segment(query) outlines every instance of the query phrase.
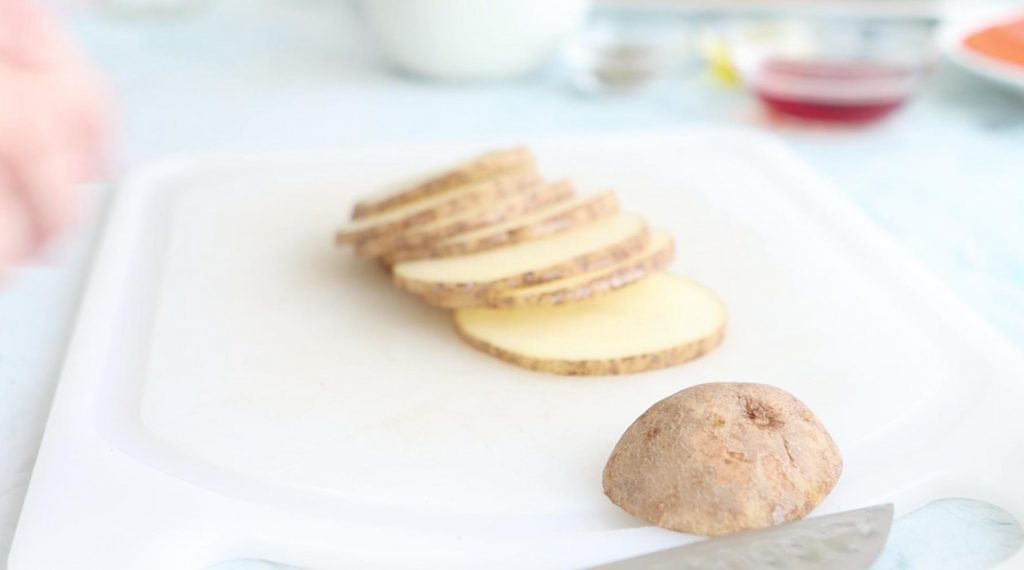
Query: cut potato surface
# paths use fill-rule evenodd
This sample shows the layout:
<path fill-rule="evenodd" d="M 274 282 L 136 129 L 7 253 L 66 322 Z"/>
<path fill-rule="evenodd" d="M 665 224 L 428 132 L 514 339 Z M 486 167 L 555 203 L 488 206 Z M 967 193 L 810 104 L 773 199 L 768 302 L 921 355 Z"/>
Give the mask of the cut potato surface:
<path fill-rule="evenodd" d="M 645 249 L 621 262 L 607 268 L 556 281 L 498 292 L 494 297 L 487 300 L 487 305 L 496 308 L 515 308 L 534 305 L 556 305 L 583 300 L 601 294 L 610 292 L 662 271 L 673 261 L 675 254 L 674 240 L 666 230 L 652 231 Z"/>
<path fill-rule="evenodd" d="M 454 190 L 409 203 L 386 211 L 378 215 L 363 217 L 351 222 L 337 233 L 336 240 L 339 244 L 353 244 L 407 230 L 468 209 L 478 208 L 514 194 L 525 191 L 541 183 L 540 175 L 533 171 L 514 171 L 491 179 L 462 186 Z"/>
<path fill-rule="evenodd" d="M 635 215 L 618 215 L 538 240 L 470 255 L 399 263 L 393 267 L 393 278 L 400 287 L 421 296 L 430 303 L 451 308 L 482 305 L 481 296 L 498 288 L 509 288 L 546 282 L 610 266 L 645 248 L 649 235 L 644 219 Z"/>
<path fill-rule="evenodd" d="M 833 489 L 842 471 L 842 460 L 838 448 L 817 417 L 803 403 L 784 390 L 763 384 L 737 383 L 709 383 L 688 388 L 654 404 L 627 429 L 613 451 L 604 470 L 603 487 L 608 497 L 625 511 L 657 526 L 687 533 L 712 536 L 781 524 L 804 517 Z"/>
<path fill-rule="evenodd" d="M 691 280 L 661 273 L 610 293 L 578 302 L 554 306 L 528 307 L 514 310 L 473 308 L 455 311 L 454 319 L 458 332 L 473 347 L 527 369 L 568 375 L 596 375 L 634 373 L 681 364 L 713 350 L 723 338 L 726 321 L 726 310 L 715 296 Z"/>
<path fill-rule="evenodd" d="M 489 152 L 473 160 L 455 167 L 419 183 L 395 192 L 390 192 L 378 197 L 361 200 L 354 208 L 352 218 L 357 219 L 374 215 L 432 196 L 450 191 L 463 185 L 482 181 L 511 170 L 533 170 L 535 161 L 532 153 L 527 148 L 519 147 Z"/>
<path fill-rule="evenodd" d="M 356 254 L 362 257 L 379 257 L 402 248 L 426 247 L 440 240 L 485 227 L 501 223 L 509 219 L 519 217 L 542 208 L 564 202 L 573 196 L 573 187 L 567 180 L 530 187 L 522 192 L 489 204 L 459 212 L 450 216 L 445 216 L 423 225 L 415 226 L 404 232 L 398 232 L 374 239 L 365 240 L 357 245 Z"/>
<path fill-rule="evenodd" d="M 595 195 L 582 196 L 548 206 L 521 217 L 515 217 L 499 224 L 488 226 L 438 241 L 415 247 L 397 249 L 383 256 L 387 263 L 471 254 L 532 240 L 575 228 L 581 225 L 614 215 L 619 212 L 619 203 L 611 191 Z"/>

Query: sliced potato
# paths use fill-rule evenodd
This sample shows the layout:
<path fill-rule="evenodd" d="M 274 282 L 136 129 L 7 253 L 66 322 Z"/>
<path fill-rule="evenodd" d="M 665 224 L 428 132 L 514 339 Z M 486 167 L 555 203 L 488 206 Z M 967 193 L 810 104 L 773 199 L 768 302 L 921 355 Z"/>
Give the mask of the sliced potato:
<path fill-rule="evenodd" d="M 614 193 L 609 191 L 597 195 L 583 196 L 557 203 L 520 217 L 515 217 L 500 224 L 488 226 L 439 241 L 402 249 L 397 249 L 383 256 L 386 263 L 393 264 L 398 262 L 432 258 L 466 255 L 528 241 L 571 229 L 610 216 L 619 212 L 619 205 Z"/>
<path fill-rule="evenodd" d="M 621 262 L 606 268 L 564 279 L 536 285 L 508 290 L 503 290 L 488 298 L 487 305 L 496 308 L 514 308 L 538 305 L 557 305 L 578 301 L 616 290 L 664 270 L 674 260 L 675 250 L 673 238 L 666 230 L 652 231 L 648 244 L 645 249 Z"/>
<path fill-rule="evenodd" d="M 490 204 L 501 199 L 527 190 L 541 184 L 541 177 L 534 171 L 513 171 L 491 179 L 462 186 L 457 189 L 420 200 L 413 201 L 386 211 L 378 215 L 363 217 L 351 222 L 337 233 L 336 240 L 338 244 L 355 244 L 366 240 L 379 238 L 417 227 L 456 213 Z"/>
<path fill-rule="evenodd" d="M 489 152 L 473 160 L 455 167 L 439 175 L 431 177 L 424 181 L 406 188 L 377 197 L 361 200 L 354 208 L 352 218 L 358 219 L 379 214 L 425 198 L 450 191 L 464 185 L 482 181 L 511 170 L 534 171 L 534 156 L 529 150 L 522 147 Z"/>
<path fill-rule="evenodd" d="M 726 321 L 726 310 L 715 296 L 691 280 L 662 273 L 611 293 L 578 302 L 554 306 L 540 306 L 511 310 L 480 308 L 462 309 L 455 312 L 454 321 L 460 336 L 475 348 L 509 362 L 533 370 L 569 375 L 597 375 L 635 373 L 681 364 L 713 350 L 723 338 Z"/>
<path fill-rule="evenodd" d="M 712 536 L 775 525 L 801 518 L 821 502 L 836 484 L 843 468 L 839 449 L 816 416 L 802 402 L 781 389 L 761 384 L 737 383 L 709 383 L 688 388 L 654 404 L 627 429 L 613 451 L 604 470 L 603 487 L 608 497 L 625 511 L 652 524 L 680 532 Z"/>
<path fill-rule="evenodd" d="M 426 224 L 415 226 L 408 231 L 387 235 L 379 238 L 366 240 L 356 245 L 356 254 L 362 257 L 379 257 L 400 249 L 408 249 L 418 247 L 426 247 L 446 238 L 503 222 L 549 206 L 561 203 L 571 198 L 573 193 L 572 185 L 566 181 L 536 185 L 522 192 L 486 205 L 464 211 L 451 216 L 443 217 Z"/>
<path fill-rule="evenodd" d="M 648 240 L 648 232 L 644 219 L 635 215 L 618 215 L 543 239 L 470 255 L 399 263 L 393 267 L 392 277 L 398 286 L 420 296 L 429 303 L 450 308 L 482 305 L 483 297 L 499 288 L 509 288 L 546 282 L 610 266 L 644 248 Z"/>

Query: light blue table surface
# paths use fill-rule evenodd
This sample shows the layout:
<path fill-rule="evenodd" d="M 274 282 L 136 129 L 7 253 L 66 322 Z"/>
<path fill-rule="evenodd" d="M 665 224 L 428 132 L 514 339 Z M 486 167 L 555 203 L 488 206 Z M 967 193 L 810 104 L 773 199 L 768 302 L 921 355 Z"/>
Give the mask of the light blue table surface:
<path fill-rule="evenodd" d="M 893 119 L 867 128 L 838 130 L 776 123 L 766 118 L 744 93 L 720 87 L 700 73 L 682 75 L 641 96 L 622 98 L 582 98 L 571 91 L 555 69 L 515 84 L 453 86 L 418 82 L 392 74 L 383 65 L 344 2 L 324 0 L 222 0 L 193 13 L 159 18 L 131 18 L 82 10 L 69 16 L 70 26 L 112 82 L 117 94 L 122 165 L 129 166 L 167 154 L 212 149 L 267 150 L 451 139 L 507 137 L 522 139 L 543 134 L 683 127 L 696 124 L 741 125 L 776 133 L 873 219 L 902 242 L 1009 338 L 1024 347 L 1024 98 L 1004 92 L 948 66 L 940 66 L 929 90 Z M 0 559 L 5 558 L 41 434 L 96 224 L 84 228 L 43 265 L 28 269 L 0 295 Z M 1020 543 L 1020 530 L 999 511 L 967 501 L 944 501 L 898 521 L 888 548 L 876 568 L 928 570 L 982 568 Z M 220 569 L 249 570 L 266 567 L 261 562 L 235 562 Z"/>

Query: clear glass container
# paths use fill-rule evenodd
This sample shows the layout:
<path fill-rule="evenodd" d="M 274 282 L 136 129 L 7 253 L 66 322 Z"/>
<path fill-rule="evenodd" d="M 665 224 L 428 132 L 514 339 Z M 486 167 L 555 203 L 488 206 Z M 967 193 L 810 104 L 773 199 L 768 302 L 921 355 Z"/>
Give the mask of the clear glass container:
<path fill-rule="evenodd" d="M 879 119 L 898 109 L 918 91 L 926 80 L 934 60 L 932 23 L 918 20 L 878 20 L 847 17 L 815 17 L 811 18 L 766 18 L 732 23 L 722 29 L 734 65 L 743 82 L 767 108 L 779 114 L 817 121 L 860 123 Z"/>
<path fill-rule="evenodd" d="M 569 80 L 576 89 L 587 94 L 620 93 L 632 93 L 646 88 L 669 75 L 689 60 L 692 52 L 690 39 L 692 27 L 687 21 L 677 17 L 656 17 L 649 14 L 639 14 L 615 10 L 597 13 L 583 30 L 577 33 L 567 44 L 563 53 L 563 61 Z"/>

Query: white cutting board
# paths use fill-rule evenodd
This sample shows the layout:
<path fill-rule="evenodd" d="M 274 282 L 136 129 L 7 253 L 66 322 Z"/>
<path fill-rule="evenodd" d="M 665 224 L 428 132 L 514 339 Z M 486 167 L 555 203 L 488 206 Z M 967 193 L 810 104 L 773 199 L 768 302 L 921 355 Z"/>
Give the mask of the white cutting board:
<path fill-rule="evenodd" d="M 731 314 L 727 337 L 720 349 L 684 367 L 625 377 L 567 378 L 524 371 L 474 351 L 457 340 L 447 316 L 392 288 L 381 270 L 332 247 L 332 234 L 359 195 L 484 150 L 492 144 L 450 144 L 286 156 L 182 158 L 144 169 L 124 184 L 110 213 L 11 555 L 10 570 L 189 569 L 237 557 L 258 557 L 312 568 L 399 567 L 575 568 L 691 541 L 695 538 L 647 527 L 610 504 L 601 493 L 601 469 L 619 434 L 656 400 L 696 383 L 727 380 L 771 383 L 791 391 L 817 412 L 844 452 L 846 472 L 817 514 L 894 500 L 900 513 L 941 497 L 963 496 L 992 501 L 1024 519 L 1024 416 L 1021 411 L 1024 358 L 772 138 L 740 131 L 704 130 L 529 141 L 549 177 L 571 176 L 585 192 L 616 188 L 625 207 L 674 232 L 679 247 L 675 270 L 694 277 L 721 295 Z"/>

